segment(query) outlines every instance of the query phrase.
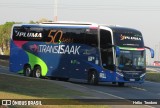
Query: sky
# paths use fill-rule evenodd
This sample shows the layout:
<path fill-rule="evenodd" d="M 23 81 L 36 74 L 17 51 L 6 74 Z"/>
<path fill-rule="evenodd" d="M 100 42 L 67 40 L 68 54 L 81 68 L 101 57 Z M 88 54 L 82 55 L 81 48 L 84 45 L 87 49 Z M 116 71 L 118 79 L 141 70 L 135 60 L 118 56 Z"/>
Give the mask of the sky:
<path fill-rule="evenodd" d="M 57 10 L 58 20 L 61 21 L 75 21 L 92 22 L 100 24 L 113 25 L 117 25 L 134 28 L 139 30 L 142 32 L 144 39 L 145 45 L 150 47 L 154 49 L 156 53 L 155 55 L 155 59 L 153 60 L 160 60 L 160 56 L 158 58 L 158 54 L 160 55 L 160 33 L 159 35 L 160 29 L 160 0 L 57 0 L 58 2 L 58 6 Z M 54 16 L 54 0 L 0 0 L 0 24 L 3 24 L 8 21 L 11 21 L 27 23 L 32 20 L 37 21 L 43 18 L 50 19 L 48 20 L 53 20 Z M 148 53 L 147 51 L 147 55 L 149 56 Z"/>

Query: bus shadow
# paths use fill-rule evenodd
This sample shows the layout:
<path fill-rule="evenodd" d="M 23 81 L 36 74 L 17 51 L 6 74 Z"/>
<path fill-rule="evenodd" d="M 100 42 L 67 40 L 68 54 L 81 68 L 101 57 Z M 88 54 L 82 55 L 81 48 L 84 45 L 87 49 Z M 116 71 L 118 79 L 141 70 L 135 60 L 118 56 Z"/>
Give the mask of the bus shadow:
<path fill-rule="evenodd" d="M 120 86 L 117 84 L 113 84 L 110 82 L 100 82 L 99 84 L 95 85 L 94 85 L 87 83 L 87 81 L 82 80 L 84 81 L 80 80 L 82 81 L 78 80 L 79 81 L 75 80 L 70 80 L 69 82 L 76 84 L 88 86 L 95 86 L 99 87 L 97 86 L 104 87 L 108 87 L 117 88 L 115 87 L 119 88 L 123 88 L 126 87 L 124 88 L 128 87 L 127 88 L 132 86 L 128 84 L 123 85 L 125 86 Z"/>

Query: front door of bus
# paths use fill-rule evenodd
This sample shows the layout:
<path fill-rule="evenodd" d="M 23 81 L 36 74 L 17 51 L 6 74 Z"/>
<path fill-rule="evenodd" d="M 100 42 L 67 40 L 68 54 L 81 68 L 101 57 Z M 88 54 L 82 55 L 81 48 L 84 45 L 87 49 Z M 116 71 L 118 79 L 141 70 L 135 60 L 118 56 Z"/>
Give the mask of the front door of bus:
<path fill-rule="evenodd" d="M 103 68 L 110 70 L 113 70 L 114 69 L 113 60 L 113 50 L 112 46 L 110 46 L 112 43 L 111 33 L 109 31 L 101 29 L 100 32 L 100 42 L 101 56 L 101 60 Z"/>

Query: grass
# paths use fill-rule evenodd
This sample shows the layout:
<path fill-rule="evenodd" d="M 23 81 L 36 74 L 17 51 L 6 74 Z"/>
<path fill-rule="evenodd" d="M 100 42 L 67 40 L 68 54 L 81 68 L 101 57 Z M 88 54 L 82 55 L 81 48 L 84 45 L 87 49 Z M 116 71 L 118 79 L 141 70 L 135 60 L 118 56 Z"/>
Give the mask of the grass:
<path fill-rule="evenodd" d="M 160 73 L 158 72 L 147 72 L 146 76 L 146 80 L 156 82 L 160 82 Z"/>
<path fill-rule="evenodd" d="M 56 98 L 65 99 L 72 99 L 76 97 L 83 96 L 88 96 L 88 95 L 81 92 L 67 89 L 59 85 L 55 84 L 54 85 L 54 81 L 46 80 L 39 80 L 31 78 L 26 78 L 14 77 L 9 75 L 5 75 L 1 74 L 0 77 L 0 99 L 50 99 L 58 99 Z M 83 105 L 83 103 L 75 101 L 76 103 L 80 104 L 82 103 L 82 105 L 56 105 L 30 106 L 0 106 L 0 108 L 45 108 L 43 107 L 48 108 L 109 108 L 109 106 L 105 105 Z M 1 60 L 0 59 L 0 64 L 4 66 L 8 66 L 9 63 L 5 61 Z"/>
<path fill-rule="evenodd" d="M 66 89 L 68 88 L 64 88 L 64 87 L 54 83 L 54 81 L 46 80 L 42 80 L 31 78 L 27 78 L 14 76 L 5 75 L 1 74 L 0 77 L 0 98 L 2 99 L 7 98 L 4 96 L 7 96 L 9 94 L 16 94 L 14 98 L 20 98 L 20 99 L 28 97 L 29 98 L 35 97 L 36 98 L 67 98 L 71 98 L 77 96 L 85 96 L 85 94 L 77 91 Z M 6 94 L 7 95 L 2 95 L 2 94 Z"/>
<path fill-rule="evenodd" d="M 54 81 L 48 80 L 39 79 L 31 78 L 27 78 L 15 76 L 13 76 L 1 74 L 0 77 L 0 99 L 38 99 L 75 99 L 72 97 L 83 96 L 87 96 L 87 95 L 81 92 L 72 90 L 65 88 L 64 87 L 54 83 Z M 54 105 L 36 106 L 11 106 L 7 107 L 3 106 L 0 106 L 0 108 L 45 108 L 76 108 L 110 108 L 106 105 L 83 105 L 83 103 L 76 100 L 71 100 L 75 102 L 72 103 L 77 103 L 78 105 Z M 79 105 L 80 103 L 82 105 Z"/>

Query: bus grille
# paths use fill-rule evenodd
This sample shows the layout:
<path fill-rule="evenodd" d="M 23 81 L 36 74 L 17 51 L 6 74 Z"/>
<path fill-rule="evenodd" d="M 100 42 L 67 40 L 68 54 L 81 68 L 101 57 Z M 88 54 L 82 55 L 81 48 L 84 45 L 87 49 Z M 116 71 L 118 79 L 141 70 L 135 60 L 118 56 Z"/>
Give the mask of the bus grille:
<path fill-rule="evenodd" d="M 142 74 L 138 73 L 122 73 L 124 74 L 124 78 L 126 81 L 130 81 L 130 79 L 135 79 L 135 81 L 139 81 L 140 79 L 140 75 Z"/>

